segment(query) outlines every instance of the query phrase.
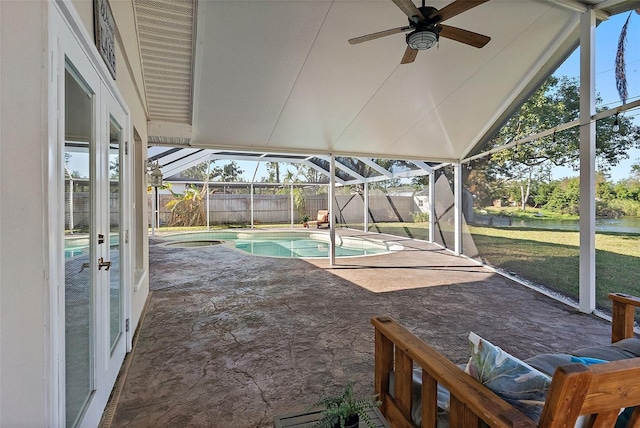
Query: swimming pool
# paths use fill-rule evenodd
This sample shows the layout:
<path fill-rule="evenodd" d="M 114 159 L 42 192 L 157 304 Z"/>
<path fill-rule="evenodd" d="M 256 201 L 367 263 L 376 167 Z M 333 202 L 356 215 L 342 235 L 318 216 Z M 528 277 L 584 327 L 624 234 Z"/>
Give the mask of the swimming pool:
<path fill-rule="evenodd" d="M 236 249 L 250 254 L 262 256 L 288 258 L 324 258 L 329 257 L 330 238 L 328 233 L 314 232 L 251 231 L 233 232 L 223 231 L 225 232 L 195 232 L 175 234 L 165 236 L 161 238 L 168 241 L 165 245 L 175 247 L 189 247 L 214 245 L 222 241 Z M 336 257 L 354 257 L 383 254 L 402 249 L 402 245 L 394 244 L 389 245 L 383 241 L 336 235 Z"/>

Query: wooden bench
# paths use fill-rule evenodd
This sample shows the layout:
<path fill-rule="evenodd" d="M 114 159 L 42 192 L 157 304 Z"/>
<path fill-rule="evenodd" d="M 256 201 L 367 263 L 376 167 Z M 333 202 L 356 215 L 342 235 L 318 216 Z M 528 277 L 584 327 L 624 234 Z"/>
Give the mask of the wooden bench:
<path fill-rule="evenodd" d="M 553 375 L 539 424 L 530 419 L 389 317 L 376 317 L 371 320 L 375 328 L 375 390 L 382 402 L 380 409 L 393 428 L 416 428 L 411 416 L 412 405 L 422 406 L 421 428 L 437 426 L 437 384 L 446 388 L 450 391 L 449 428 L 465 428 L 478 427 L 483 420 L 489 427 L 541 427 L 546 428 L 573 427 L 579 415 L 592 415 L 587 418 L 587 427 L 614 427 L 621 408 L 640 406 L 640 357 L 589 366 L 574 364 L 558 367 Z M 640 306 L 640 299 L 622 294 L 612 294 L 608 296 L 613 302 L 612 343 L 634 336 L 634 320 L 635 308 Z M 421 403 L 412 403 L 412 379 L 414 364 L 422 369 Z M 640 407 L 634 410 L 628 427 L 640 427 Z M 389 390 L 389 380 L 391 372 L 395 372 L 394 399 Z"/>

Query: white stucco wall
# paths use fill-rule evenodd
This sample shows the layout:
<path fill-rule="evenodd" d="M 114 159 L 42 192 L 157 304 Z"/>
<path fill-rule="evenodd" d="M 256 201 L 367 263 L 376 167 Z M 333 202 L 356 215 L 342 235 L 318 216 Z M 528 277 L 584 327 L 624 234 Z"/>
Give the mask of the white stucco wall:
<path fill-rule="evenodd" d="M 147 137 L 147 115 L 145 109 L 144 99 L 145 95 L 142 74 L 142 66 L 140 61 L 133 7 L 133 2 L 127 1 L 111 1 L 111 7 L 118 32 L 116 67 L 117 76 L 116 83 L 131 113 L 131 121 L 146 147 Z M 149 290 L 148 273 L 136 291 L 134 283 L 131 287 L 132 292 L 131 299 L 131 324 L 133 331 L 137 327 Z M 144 266 L 148 269 L 148 240 L 145 239 L 142 244 L 144 248 Z M 129 154 L 133 154 L 133 133 L 131 133 Z M 144 178 L 137 183 L 143 186 L 146 193 L 146 182 Z M 146 211 L 147 206 L 143 205 L 143 217 L 146 221 L 147 215 Z M 144 149 L 145 157 L 142 161 L 146 160 L 146 149 Z M 131 227 L 136 223 L 132 219 Z"/>
<path fill-rule="evenodd" d="M 47 2 L 33 1 L 0 1 L 0 120 L 0 198 L 3 202 L 0 212 L 0 426 L 7 427 L 33 426 L 47 426 L 47 399 L 48 367 L 47 354 L 48 338 L 47 235 L 45 201 L 47 130 L 47 12 Z"/>
<path fill-rule="evenodd" d="M 55 409 L 57 391 L 61 389 L 52 378 L 52 367 L 58 364 L 52 353 L 50 322 L 49 236 L 59 231 L 48 226 L 48 176 L 49 122 L 57 119 L 48 117 L 49 66 L 48 49 L 48 14 L 53 5 L 45 1 L 0 1 L 0 285 L 0 427 L 41 427 L 54 425 L 52 413 Z M 132 154 L 134 126 L 146 146 L 147 135 L 141 71 L 133 17 L 132 3 L 127 1 L 112 1 L 112 7 L 120 35 L 117 50 L 117 84 L 131 115 L 130 150 Z M 131 324 L 135 329 L 148 294 L 148 275 L 131 298 Z M 74 1 L 88 34 L 93 34 L 92 0 Z M 144 239 L 144 265 L 148 266 L 148 242 Z"/>

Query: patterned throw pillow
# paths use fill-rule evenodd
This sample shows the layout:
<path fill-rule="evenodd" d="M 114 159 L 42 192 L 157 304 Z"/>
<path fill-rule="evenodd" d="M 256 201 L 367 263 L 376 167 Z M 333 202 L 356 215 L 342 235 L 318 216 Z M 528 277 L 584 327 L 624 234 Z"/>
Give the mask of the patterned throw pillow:
<path fill-rule="evenodd" d="M 516 358 L 472 332 L 469 336 L 471 348 L 471 357 L 466 367 L 465 371 L 492 391 L 536 422 L 540 419 L 546 396 L 551 383 L 552 378 Z"/>

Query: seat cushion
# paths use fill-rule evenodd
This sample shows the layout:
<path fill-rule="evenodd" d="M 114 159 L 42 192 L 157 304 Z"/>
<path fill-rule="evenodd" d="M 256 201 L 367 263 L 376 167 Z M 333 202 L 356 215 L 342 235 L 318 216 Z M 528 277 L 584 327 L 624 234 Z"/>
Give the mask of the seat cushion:
<path fill-rule="evenodd" d="M 571 352 L 572 355 L 583 357 L 595 358 L 610 361 L 614 361 L 632 358 L 640 357 L 640 339 L 636 338 L 628 338 L 612 344 L 584 348 Z"/>
<path fill-rule="evenodd" d="M 640 357 L 640 339 L 636 338 L 628 338 L 613 344 L 602 345 L 584 348 L 572 352 L 568 354 L 542 354 L 523 360 L 528 364 L 546 374 L 552 377 L 557 367 L 568 364 L 578 362 L 587 365 L 604 361 L 614 361 L 632 358 Z M 577 361 L 575 357 L 580 357 Z"/>
<path fill-rule="evenodd" d="M 607 360 L 588 357 L 579 357 L 568 354 L 540 354 L 523 361 L 525 362 L 538 370 L 552 377 L 557 367 L 569 364 L 580 363 L 586 366 L 607 362 Z"/>

